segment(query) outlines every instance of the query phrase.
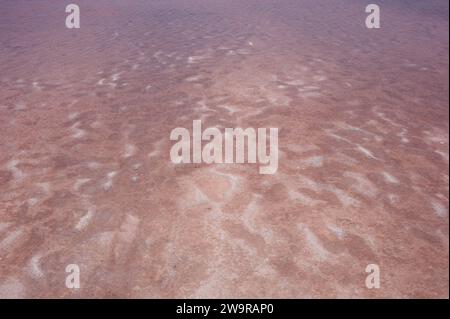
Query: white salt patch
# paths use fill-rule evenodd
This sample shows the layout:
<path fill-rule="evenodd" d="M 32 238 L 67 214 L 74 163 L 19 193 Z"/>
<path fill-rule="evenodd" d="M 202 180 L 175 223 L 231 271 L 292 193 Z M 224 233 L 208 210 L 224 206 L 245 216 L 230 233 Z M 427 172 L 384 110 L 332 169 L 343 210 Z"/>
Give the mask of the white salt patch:
<path fill-rule="evenodd" d="M 202 203 L 209 202 L 208 197 L 196 186 L 194 186 L 194 190 L 195 194 L 194 196 L 196 204 L 200 204 Z"/>
<path fill-rule="evenodd" d="M 81 123 L 82 122 L 77 122 L 73 125 L 72 125 L 71 129 L 73 133 L 72 136 L 73 138 L 77 138 L 77 139 L 81 138 L 86 135 L 86 131 L 78 127 Z"/>
<path fill-rule="evenodd" d="M 70 120 L 74 120 L 77 116 L 78 118 L 79 113 L 80 112 L 72 112 L 68 115 L 68 119 Z"/>
<path fill-rule="evenodd" d="M 101 165 L 97 162 L 90 162 L 87 164 L 88 168 L 92 169 L 96 169 L 100 167 Z"/>
<path fill-rule="evenodd" d="M 164 53 L 160 50 L 159 50 L 153 54 L 153 57 L 157 59 L 158 59 L 161 54 L 162 54 Z"/>
<path fill-rule="evenodd" d="M 105 232 L 104 232 L 94 235 L 91 240 L 106 250 L 110 248 L 111 247 L 111 243 L 114 238 L 114 233 L 111 231 L 107 231 Z"/>
<path fill-rule="evenodd" d="M 384 112 L 377 111 L 377 110 L 376 106 L 374 109 L 374 113 L 384 121 L 390 124 L 395 127 L 399 127 L 403 129 L 402 125 L 399 124 L 392 120 L 383 113 Z"/>
<path fill-rule="evenodd" d="M 27 202 L 29 206 L 33 206 L 37 204 L 40 201 L 36 198 L 35 197 L 27 199 Z"/>
<path fill-rule="evenodd" d="M 100 128 L 102 124 L 100 121 L 97 120 L 91 124 L 90 127 L 96 129 Z"/>
<path fill-rule="evenodd" d="M 283 106 L 287 106 L 293 100 L 287 96 L 282 92 L 273 90 L 264 90 L 265 98 L 272 104 L 276 107 Z M 257 108 L 260 110 L 263 108 Z"/>
<path fill-rule="evenodd" d="M 136 152 L 136 147 L 134 145 L 130 144 L 126 144 L 125 147 L 122 157 L 127 158 L 134 156 Z"/>
<path fill-rule="evenodd" d="M 389 194 L 388 197 L 389 201 L 391 204 L 395 204 L 399 202 L 399 196 L 398 196 L 394 194 Z"/>
<path fill-rule="evenodd" d="M 320 241 L 314 233 L 306 226 L 302 224 L 298 225 L 299 230 L 303 231 L 305 237 L 307 241 L 309 247 L 312 252 L 320 259 L 326 259 L 329 255 L 329 251 L 323 247 L 322 243 Z"/>
<path fill-rule="evenodd" d="M 321 82 L 327 80 L 327 77 L 322 75 L 317 75 L 313 77 L 313 80 L 319 82 Z"/>
<path fill-rule="evenodd" d="M 25 288 L 22 283 L 18 280 L 13 278 L 13 279 L 2 280 L 0 284 L 0 299 L 21 299 L 25 297 Z"/>
<path fill-rule="evenodd" d="M 251 232 L 256 233 L 261 235 L 266 243 L 271 241 L 273 237 L 273 236 L 272 232 L 268 229 L 261 230 L 258 230 L 255 222 L 255 218 L 259 211 L 259 206 L 258 202 L 261 196 L 259 195 L 253 195 L 253 197 L 251 201 L 245 210 L 242 216 L 242 217 L 244 224 Z"/>
<path fill-rule="evenodd" d="M 237 53 L 241 55 L 247 55 L 251 53 L 246 49 L 239 49 L 235 51 L 237 52 Z"/>
<path fill-rule="evenodd" d="M 321 167 L 323 164 L 323 160 L 324 160 L 323 156 L 314 156 L 309 158 L 303 159 L 301 160 L 302 166 L 313 167 Z"/>
<path fill-rule="evenodd" d="M 95 210 L 94 208 L 90 208 L 80 219 L 76 225 L 75 228 L 76 230 L 80 231 L 86 228 L 88 225 L 93 216 L 94 216 Z"/>
<path fill-rule="evenodd" d="M 113 172 L 109 172 L 107 175 L 107 178 L 110 179 L 114 178 L 117 174 L 117 172 L 115 171 L 111 171 Z"/>
<path fill-rule="evenodd" d="M 358 144 L 357 149 L 367 157 L 373 159 L 377 159 L 372 153 L 372 152 L 365 148 L 360 145 L 359 146 Z"/>
<path fill-rule="evenodd" d="M 409 139 L 406 137 L 407 131 L 406 129 L 401 129 L 403 130 L 399 133 L 399 137 L 401 138 L 402 143 L 409 143 Z"/>
<path fill-rule="evenodd" d="M 103 185 L 103 189 L 106 191 L 110 190 L 112 188 L 113 184 L 113 180 L 117 173 L 118 172 L 112 171 L 107 174 L 107 180 Z"/>
<path fill-rule="evenodd" d="M 31 275 L 31 276 L 36 279 L 44 277 L 44 273 L 42 271 L 40 267 L 40 262 L 41 256 L 39 255 L 35 255 L 31 258 L 29 266 Z"/>
<path fill-rule="evenodd" d="M 159 151 L 160 150 L 156 149 L 154 150 L 148 154 L 148 157 L 151 158 L 156 157 L 159 153 Z"/>
<path fill-rule="evenodd" d="M 350 178 L 356 182 L 351 184 L 351 188 L 355 191 L 363 195 L 365 195 L 369 197 L 374 197 L 378 194 L 378 190 L 375 186 L 367 177 L 362 174 L 354 172 L 345 172 L 343 175 L 346 177 Z"/>
<path fill-rule="evenodd" d="M 291 200 L 298 201 L 302 204 L 306 206 L 313 206 L 318 204 L 322 201 L 312 199 L 312 198 L 304 194 L 290 189 L 288 193 Z"/>
<path fill-rule="evenodd" d="M 316 86 L 304 86 L 304 87 L 297 89 L 301 92 L 312 91 L 316 91 L 320 89 L 320 87 Z"/>
<path fill-rule="evenodd" d="M 78 129 L 74 129 L 74 134 L 71 136 L 78 139 L 83 137 L 84 135 L 85 137 L 86 132 L 84 130 Z"/>
<path fill-rule="evenodd" d="M 328 132 L 327 130 L 327 135 L 328 135 L 338 140 L 340 140 L 346 142 L 350 144 L 354 144 L 354 143 L 346 138 L 345 138 L 334 133 Z"/>
<path fill-rule="evenodd" d="M 0 243 L 0 251 L 9 249 L 12 245 L 24 235 L 24 232 L 22 228 L 18 229 L 9 233 Z"/>
<path fill-rule="evenodd" d="M 335 156 L 331 159 L 336 161 L 347 165 L 351 164 L 354 165 L 358 163 L 359 163 L 359 161 L 353 158 L 342 153 L 338 153 L 340 154 L 333 155 Z"/>
<path fill-rule="evenodd" d="M 306 98 L 314 98 L 321 97 L 322 95 L 321 93 L 317 92 L 306 92 L 301 94 L 301 97 Z"/>
<path fill-rule="evenodd" d="M 161 140 L 155 143 L 154 142 L 154 147 L 153 151 L 148 154 L 148 157 L 151 158 L 158 156 L 161 152 L 161 149 L 164 142 L 164 140 Z"/>
<path fill-rule="evenodd" d="M 257 108 L 255 111 L 251 112 L 246 112 L 248 113 L 244 116 L 241 116 L 240 118 L 242 121 L 242 119 L 254 117 L 261 114 L 265 111 L 266 108 Z"/>
<path fill-rule="evenodd" d="M 22 180 L 25 176 L 25 174 L 23 171 L 16 167 L 20 162 L 19 160 L 10 160 L 6 165 L 7 170 L 9 170 L 13 175 L 14 179 L 18 180 Z"/>
<path fill-rule="evenodd" d="M 186 82 L 195 82 L 201 80 L 202 76 L 201 78 L 201 75 L 195 75 L 197 76 L 192 76 L 185 79 Z"/>
<path fill-rule="evenodd" d="M 434 201 L 431 203 L 435 214 L 439 216 L 440 217 L 445 218 L 447 215 L 448 217 L 448 208 L 447 208 L 440 203 Z"/>
<path fill-rule="evenodd" d="M 200 101 L 196 104 L 199 106 L 195 109 L 201 112 L 204 112 L 211 111 L 211 108 L 206 105 L 205 101 Z"/>
<path fill-rule="evenodd" d="M 101 79 L 97 82 L 97 85 L 104 85 L 105 84 L 105 80 L 107 79 L 103 78 Z"/>
<path fill-rule="evenodd" d="M 344 191 L 340 189 L 333 186 L 331 186 L 327 187 L 328 190 L 334 193 L 340 202 L 344 207 L 353 206 L 357 206 L 359 202 L 355 199 L 349 195 Z"/>
<path fill-rule="evenodd" d="M 116 81 L 119 80 L 120 76 L 122 73 L 123 72 L 118 72 L 120 73 L 116 73 L 111 76 L 112 81 Z"/>
<path fill-rule="evenodd" d="M 374 136 L 374 137 L 377 143 L 378 142 L 379 143 L 383 141 L 383 138 L 377 135 Z"/>
<path fill-rule="evenodd" d="M 229 191 L 233 192 L 234 191 L 235 191 L 238 185 L 240 180 L 240 176 L 229 173 L 219 172 L 221 171 L 216 171 L 217 174 L 227 177 L 229 182 L 231 186 Z"/>
<path fill-rule="evenodd" d="M 393 176 L 390 174 L 386 172 L 383 172 L 383 176 L 386 182 L 393 184 L 397 184 L 399 183 L 398 179 Z"/>
<path fill-rule="evenodd" d="M 32 88 L 38 91 L 41 91 L 42 87 L 40 86 L 38 81 L 34 81 L 33 83 L 32 81 Z"/>
<path fill-rule="evenodd" d="M 333 232 L 339 239 L 342 239 L 345 235 L 345 231 L 341 228 L 337 226 L 333 225 L 327 225 L 327 228 Z"/>
<path fill-rule="evenodd" d="M 449 160 L 449 155 L 448 151 L 447 153 L 442 151 L 436 150 L 435 152 L 441 156 L 442 156 L 443 159 L 448 162 Z"/>
<path fill-rule="evenodd" d="M 341 122 L 337 122 L 335 125 L 340 128 L 348 130 L 354 131 L 367 135 L 374 137 L 376 141 L 381 141 L 382 139 L 381 137 L 367 130 L 362 129 L 358 127 L 353 126 L 346 123 Z"/>
<path fill-rule="evenodd" d="M 308 178 L 301 176 L 299 176 L 299 180 L 302 185 L 303 186 L 316 192 L 320 192 L 321 191 L 321 187 L 319 184 L 312 180 Z"/>
<path fill-rule="evenodd" d="M 75 191 L 78 191 L 81 186 L 82 186 L 91 180 L 90 178 L 80 178 L 76 180 L 74 184 L 74 187 L 73 187 Z"/>
<path fill-rule="evenodd" d="M 232 115 L 238 111 L 239 110 L 234 107 L 227 105 L 222 105 L 218 107 L 225 109 L 229 112 L 230 115 Z"/>

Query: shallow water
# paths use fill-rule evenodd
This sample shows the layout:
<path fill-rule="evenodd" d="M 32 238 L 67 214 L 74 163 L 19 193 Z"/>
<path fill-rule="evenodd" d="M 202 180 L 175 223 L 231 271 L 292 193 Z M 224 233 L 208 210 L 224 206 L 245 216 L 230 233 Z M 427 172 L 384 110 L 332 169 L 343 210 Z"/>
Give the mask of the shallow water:
<path fill-rule="evenodd" d="M 81 9 L 81 29 L 66 30 L 64 6 L 56 1 L 0 1 L 0 297 L 210 297 L 287 297 L 292 298 L 327 297 L 448 297 L 448 153 L 448 1 L 379 1 L 382 27 L 378 30 L 365 29 L 365 1 L 295 0 L 236 0 L 110 1 L 77 1 Z M 280 156 L 277 174 L 260 176 L 256 165 L 175 165 L 170 162 L 170 131 L 176 127 L 190 128 L 195 119 L 202 119 L 203 127 L 279 127 Z M 381 266 L 382 288 L 371 291 L 365 287 L 365 266 L 374 263 Z M 79 264 L 81 271 L 81 290 L 66 289 L 66 265 Z"/>

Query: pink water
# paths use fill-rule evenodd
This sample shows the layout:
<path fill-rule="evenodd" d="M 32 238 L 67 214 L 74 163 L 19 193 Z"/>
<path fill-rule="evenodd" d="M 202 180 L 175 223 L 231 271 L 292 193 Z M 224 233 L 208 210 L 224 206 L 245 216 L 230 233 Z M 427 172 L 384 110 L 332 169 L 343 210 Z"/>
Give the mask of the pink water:
<path fill-rule="evenodd" d="M 36 297 L 257 298 L 448 297 L 449 206 L 448 201 L 449 128 L 448 115 L 448 1 L 377 1 L 381 8 L 381 29 L 371 31 L 365 27 L 365 1 L 296 0 L 76 1 L 81 10 L 81 29 L 65 29 L 65 6 L 59 1 L 1 1 L 0 13 L 0 297 Z M 170 131 L 176 127 L 190 128 L 195 119 L 201 119 L 205 127 L 279 127 L 280 167 L 275 175 L 260 175 L 256 165 L 173 165 L 169 159 Z M 81 271 L 81 288 L 73 291 L 65 286 L 67 264 L 78 264 Z M 382 288 L 369 290 L 365 285 L 367 264 L 379 264 Z"/>

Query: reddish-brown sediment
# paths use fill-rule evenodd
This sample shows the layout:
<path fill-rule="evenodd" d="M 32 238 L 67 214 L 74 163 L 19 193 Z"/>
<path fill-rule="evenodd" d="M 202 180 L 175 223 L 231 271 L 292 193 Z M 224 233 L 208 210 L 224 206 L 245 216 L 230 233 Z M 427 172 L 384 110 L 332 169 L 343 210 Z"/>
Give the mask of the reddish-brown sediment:
<path fill-rule="evenodd" d="M 359 1 L 276 0 L 240 1 L 77 1 L 81 8 L 81 30 L 66 30 L 64 6 L 57 1 L 5 1 L 0 4 L 0 297 L 225 297 L 278 297 L 299 298 L 322 297 L 448 297 L 449 280 L 448 167 L 448 1 L 381 2 L 382 29 L 366 30 L 364 4 Z M 202 119 L 204 127 L 279 127 L 280 161 L 276 175 L 259 175 L 257 165 L 174 165 L 169 161 L 170 131 L 176 127 L 190 128 L 194 119 Z M 365 266 L 378 263 L 381 271 L 381 289 L 368 290 L 365 286 Z M 73 291 L 65 286 L 67 264 L 79 264 L 81 271 L 81 288 Z"/>

